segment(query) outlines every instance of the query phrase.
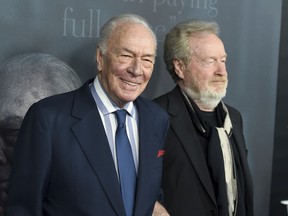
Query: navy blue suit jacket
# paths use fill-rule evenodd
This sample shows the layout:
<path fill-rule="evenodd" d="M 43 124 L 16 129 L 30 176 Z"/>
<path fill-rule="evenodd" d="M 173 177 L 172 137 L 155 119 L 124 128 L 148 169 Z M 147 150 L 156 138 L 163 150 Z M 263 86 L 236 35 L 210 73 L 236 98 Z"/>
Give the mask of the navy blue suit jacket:
<path fill-rule="evenodd" d="M 104 128 L 99 113 L 92 95 L 89 89 L 89 81 L 79 89 L 71 92 L 46 98 L 31 106 L 23 121 L 15 149 L 15 157 L 11 177 L 7 208 L 8 216 L 81 216 L 125 216 L 124 208 L 114 163 Z M 162 157 L 158 154 L 163 148 L 164 140 L 169 123 L 169 117 L 157 104 L 140 97 L 135 101 L 139 114 L 139 163 L 134 216 L 151 215 L 155 202 L 159 197 L 162 167 Z"/>

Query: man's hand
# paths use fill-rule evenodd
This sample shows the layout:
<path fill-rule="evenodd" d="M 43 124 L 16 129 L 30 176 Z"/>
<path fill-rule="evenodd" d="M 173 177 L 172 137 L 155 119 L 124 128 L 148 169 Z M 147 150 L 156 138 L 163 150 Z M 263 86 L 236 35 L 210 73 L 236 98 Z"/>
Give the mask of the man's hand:
<path fill-rule="evenodd" d="M 152 216 L 170 216 L 169 214 L 163 206 L 158 202 L 156 202 L 154 206 L 154 208 Z"/>

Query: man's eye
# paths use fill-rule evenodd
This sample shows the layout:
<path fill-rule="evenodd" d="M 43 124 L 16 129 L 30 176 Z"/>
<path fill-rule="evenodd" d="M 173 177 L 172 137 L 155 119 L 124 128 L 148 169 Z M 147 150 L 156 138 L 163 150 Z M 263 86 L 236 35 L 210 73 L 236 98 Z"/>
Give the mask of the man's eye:
<path fill-rule="evenodd" d="M 215 61 L 212 59 L 210 59 L 204 62 L 209 65 L 209 64 L 213 64 Z"/>
<path fill-rule="evenodd" d="M 120 57 L 127 58 L 133 58 L 133 56 L 129 55 L 123 55 Z"/>
<path fill-rule="evenodd" d="M 153 60 L 152 60 L 148 58 L 144 58 L 146 59 L 142 59 L 143 63 L 143 66 L 147 68 L 149 68 L 153 67 L 153 63 L 154 65 Z"/>
<path fill-rule="evenodd" d="M 152 63 L 154 62 L 150 59 L 144 59 L 142 60 L 148 63 Z"/>

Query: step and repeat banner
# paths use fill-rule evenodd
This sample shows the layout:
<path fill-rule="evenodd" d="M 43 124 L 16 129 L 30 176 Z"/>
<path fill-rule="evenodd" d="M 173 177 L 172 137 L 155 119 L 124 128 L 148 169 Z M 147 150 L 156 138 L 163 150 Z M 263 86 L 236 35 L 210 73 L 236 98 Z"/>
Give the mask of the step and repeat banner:
<path fill-rule="evenodd" d="M 192 18 L 217 21 L 221 29 L 221 37 L 225 45 L 228 56 L 227 66 L 229 77 L 228 94 L 224 101 L 240 110 L 243 116 L 246 140 L 249 151 L 248 155 L 255 186 L 255 203 L 256 215 L 267 216 L 269 212 L 274 132 L 276 98 L 281 15 L 281 0 L 246 0 L 240 1 L 218 0 L 80 0 L 27 0 L 23 1 L 9 0 L 0 0 L 0 65 L 10 58 L 19 54 L 30 53 L 44 53 L 57 57 L 75 70 L 82 82 L 96 75 L 94 60 L 95 52 L 100 29 L 104 22 L 113 16 L 122 13 L 136 13 L 146 18 L 150 23 L 157 36 L 158 44 L 158 49 L 155 69 L 151 80 L 143 95 L 151 99 L 173 88 L 174 84 L 165 68 L 163 60 L 163 41 L 168 30 L 177 23 Z"/>

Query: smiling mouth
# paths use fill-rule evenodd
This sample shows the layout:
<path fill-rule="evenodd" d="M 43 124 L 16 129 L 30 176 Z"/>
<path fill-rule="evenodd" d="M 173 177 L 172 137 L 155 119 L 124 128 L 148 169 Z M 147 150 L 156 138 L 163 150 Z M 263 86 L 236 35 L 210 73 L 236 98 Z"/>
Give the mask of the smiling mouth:
<path fill-rule="evenodd" d="M 139 84 L 140 83 L 131 82 L 127 80 L 124 80 L 122 79 L 123 82 L 131 86 L 138 86 Z"/>

